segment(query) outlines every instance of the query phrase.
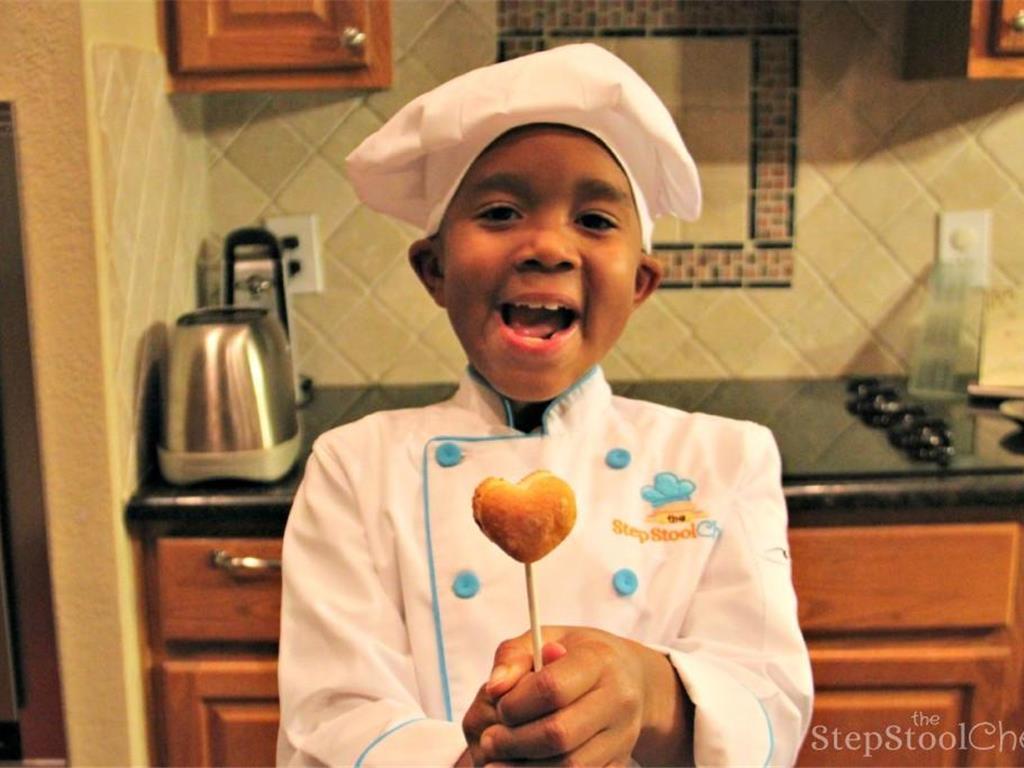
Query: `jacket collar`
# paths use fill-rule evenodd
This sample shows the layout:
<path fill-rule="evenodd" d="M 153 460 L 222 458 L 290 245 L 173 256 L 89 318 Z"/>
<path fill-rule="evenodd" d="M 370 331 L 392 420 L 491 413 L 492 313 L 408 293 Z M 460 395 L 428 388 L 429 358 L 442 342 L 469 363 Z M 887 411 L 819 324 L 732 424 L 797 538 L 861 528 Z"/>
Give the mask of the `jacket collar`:
<path fill-rule="evenodd" d="M 540 431 L 545 435 L 560 434 L 577 429 L 597 415 L 607 412 L 611 398 L 611 390 L 600 366 L 594 366 L 577 381 L 551 401 L 544 412 Z M 473 413 L 499 432 L 516 432 L 512 425 L 512 405 L 502 394 L 498 392 L 477 372 L 471 367 L 467 367 L 460 380 L 458 389 L 451 401 L 455 406 Z"/>

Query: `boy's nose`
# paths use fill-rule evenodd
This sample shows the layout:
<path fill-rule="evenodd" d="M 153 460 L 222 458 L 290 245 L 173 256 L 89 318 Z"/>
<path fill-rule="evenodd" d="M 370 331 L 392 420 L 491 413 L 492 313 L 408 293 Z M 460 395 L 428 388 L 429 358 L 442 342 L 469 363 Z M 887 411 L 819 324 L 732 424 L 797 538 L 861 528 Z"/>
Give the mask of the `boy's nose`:
<path fill-rule="evenodd" d="M 544 228 L 535 231 L 532 237 L 525 242 L 516 257 L 516 268 L 522 271 L 536 270 L 551 271 L 569 271 L 579 266 L 579 258 L 575 249 L 566 237 L 555 228 Z"/>

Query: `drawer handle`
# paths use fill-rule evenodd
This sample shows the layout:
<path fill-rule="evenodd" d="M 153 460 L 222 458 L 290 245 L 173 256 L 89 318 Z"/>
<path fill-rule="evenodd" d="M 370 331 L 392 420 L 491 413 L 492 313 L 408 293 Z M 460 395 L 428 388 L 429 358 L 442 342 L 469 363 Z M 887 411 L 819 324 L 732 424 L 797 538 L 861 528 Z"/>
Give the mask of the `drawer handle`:
<path fill-rule="evenodd" d="M 233 575 L 259 575 L 281 571 L 282 564 L 280 559 L 271 559 L 252 556 L 233 556 L 225 550 L 214 550 L 211 554 L 212 565 Z"/>

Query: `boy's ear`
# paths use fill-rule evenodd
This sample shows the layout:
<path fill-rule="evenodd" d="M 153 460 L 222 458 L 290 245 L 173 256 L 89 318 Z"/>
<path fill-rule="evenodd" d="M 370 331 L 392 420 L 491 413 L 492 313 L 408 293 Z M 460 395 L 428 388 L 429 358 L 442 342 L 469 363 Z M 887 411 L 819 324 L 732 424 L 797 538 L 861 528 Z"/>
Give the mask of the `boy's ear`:
<path fill-rule="evenodd" d="M 440 257 L 440 244 L 436 236 L 417 240 L 409 247 L 408 256 L 410 264 L 418 277 L 438 306 L 444 307 L 444 274 Z"/>
<path fill-rule="evenodd" d="M 648 254 L 644 253 L 641 257 L 636 273 L 634 295 L 634 309 L 642 303 L 657 289 L 663 279 L 663 266 L 661 262 Z"/>

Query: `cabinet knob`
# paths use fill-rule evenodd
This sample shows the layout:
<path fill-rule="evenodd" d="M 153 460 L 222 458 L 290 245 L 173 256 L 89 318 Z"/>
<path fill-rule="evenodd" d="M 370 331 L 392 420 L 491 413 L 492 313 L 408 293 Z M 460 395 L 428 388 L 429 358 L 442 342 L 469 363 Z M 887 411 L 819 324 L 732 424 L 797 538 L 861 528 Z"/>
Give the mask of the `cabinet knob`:
<path fill-rule="evenodd" d="M 234 575 L 258 575 L 280 571 L 282 566 L 281 560 L 263 558 L 252 556 L 233 556 L 224 550 L 216 550 L 211 553 L 211 561 L 214 567 L 228 572 Z"/>
<path fill-rule="evenodd" d="M 1011 28 L 1016 32 L 1024 32 L 1024 8 L 1015 14 L 1010 21 Z"/>
<path fill-rule="evenodd" d="M 344 29 L 341 34 L 341 40 L 346 47 L 352 50 L 357 50 L 362 48 L 366 41 L 366 34 L 358 28 L 353 26 L 349 26 Z"/>

